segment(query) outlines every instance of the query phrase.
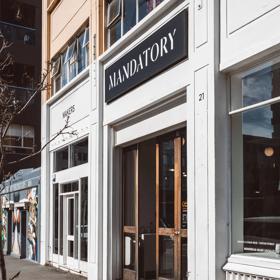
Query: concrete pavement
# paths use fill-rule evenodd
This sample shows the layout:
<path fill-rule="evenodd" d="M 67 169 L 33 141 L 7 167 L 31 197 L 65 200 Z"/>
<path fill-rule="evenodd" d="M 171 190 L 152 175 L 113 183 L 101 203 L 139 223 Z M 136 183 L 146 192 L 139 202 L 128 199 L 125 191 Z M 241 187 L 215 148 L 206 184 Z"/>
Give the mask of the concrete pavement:
<path fill-rule="evenodd" d="M 19 271 L 21 271 L 20 276 L 16 280 L 64 280 L 62 279 L 69 280 L 84 280 L 88 279 L 83 277 L 74 275 L 70 273 L 62 271 L 50 266 L 42 266 L 26 260 L 23 260 L 9 256 L 5 257 L 8 275 L 10 277 L 15 275 Z"/>

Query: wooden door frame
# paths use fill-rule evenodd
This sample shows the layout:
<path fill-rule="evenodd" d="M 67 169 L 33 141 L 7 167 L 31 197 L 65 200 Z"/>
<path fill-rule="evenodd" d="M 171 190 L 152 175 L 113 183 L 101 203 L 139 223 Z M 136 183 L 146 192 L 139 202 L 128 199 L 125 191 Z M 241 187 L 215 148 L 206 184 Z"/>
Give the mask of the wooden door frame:
<path fill-rule="evenodd" d="M 187 237 L 187 229 L 181 229 L 181 206 L 182 200 L 181 196 L 182 186 L 182 140 L 183 138 L 179 130 L 170 135 L 174 142 L 174 207 L 174 228 L 170 228 L 166 229 L 159 228 L 159 199 L 160 177 L 160 146 L 159 142 L 164 138 L 159 137 L 159 140 L 156 145 L 156 275 L 157 279 L 162 280 L 166 280 L 168 279 L 159 276 L 159 236 L 165 235 L 174 237 L 174 279 L 181 279 L 181 237 Z"/>

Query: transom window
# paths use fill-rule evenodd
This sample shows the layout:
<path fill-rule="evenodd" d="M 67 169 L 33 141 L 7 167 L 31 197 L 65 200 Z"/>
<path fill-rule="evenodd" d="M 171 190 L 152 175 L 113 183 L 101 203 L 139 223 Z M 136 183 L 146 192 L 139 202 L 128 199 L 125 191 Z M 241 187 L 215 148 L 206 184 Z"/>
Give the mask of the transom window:
<path fill-rule="evenodd" d="M 56 151 L 54 153 L 54 172 L 62 171 L 63 170 L 76 166 L 83 164 L 88 162 L 88 138 L 87 138 L 72 144 Z"/>
<path fill-rule="evenodd" d="M 88 66 L 89 62 L 89 30 L 87 27 L 80 35 L 70 40 L 68 47 L 52 61 L 52 89 L 54 94 L 67 84 L 83 70 Z"/>
<path fill-rule="evenodd" d="M 237 75 L 232 78 L 232 105 L 233 111 L 230 113 L 232 117 L 232 205 L 232 243 L 233 253 L 238 253 L 243 252 L 262 256 L 266 255 L 270 256 L 275 254 L 275 248 L 279 246 L 280 242 L 280 210 L 279 206 L 280 198 L 280 101 L 279 95 L 280 85 L 280 63 L 274 65 L 253 70 L 243 75 Z"/>
<path fill-rule="evenodd" d="M 122 36 L 127 32 L 137 23 L 153 10 L 157 6 L 164 0 L 112 0 L 108 1 L 107 8 L 107 20 L 108 42 L 109 47 L 116 42 Z"/>

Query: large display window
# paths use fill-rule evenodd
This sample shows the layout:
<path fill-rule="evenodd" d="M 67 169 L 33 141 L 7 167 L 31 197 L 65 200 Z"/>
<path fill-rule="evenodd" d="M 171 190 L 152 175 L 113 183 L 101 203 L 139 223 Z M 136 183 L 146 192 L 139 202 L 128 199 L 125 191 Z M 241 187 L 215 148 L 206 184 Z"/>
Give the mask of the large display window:
<path fill-rule="evenodd" d="M 280 210 L 279 206 L 280 198 L 280 101 L 279 97 L 280 93 L 280 64 L 275 64 L 255 69 L 243 75 L 233 77 L 232 106 L 234 110 L 230 113 L 232 117 L 232 226 L 232 249 L 233 253 L 246 253 L 250 255 L 265 256 L 277 256 L 280 252 Z"/>

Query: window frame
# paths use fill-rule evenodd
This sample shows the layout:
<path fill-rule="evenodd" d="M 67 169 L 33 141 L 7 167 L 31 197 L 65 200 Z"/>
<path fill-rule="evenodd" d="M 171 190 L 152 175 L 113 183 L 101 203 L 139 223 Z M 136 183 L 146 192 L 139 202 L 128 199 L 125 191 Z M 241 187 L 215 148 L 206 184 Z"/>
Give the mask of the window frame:
<path fill-rule="evenodd" d="M 231 213 L 230 218 L 230 253 L 233 255 L 245 255 L 249 256 L 262 257 L 267 259 L 271 258 L 271 252 L 257 252 L 253 253 L 239 252 L 241 247 L 237 245 L 237 238 L 235 237 L 238 232 L 235 232 L 239 229 L 239 235 L 241 231 L 244 238 L 244 220 L 237 219 L 236 216 L 240 215 L 238 208 L 244 208 L 244 169 L 244 157 L 241 161 L 237 154 L 240 154 L 240 148 L 243 155 L 243 144 L 242 123 L 243 125 L 242 117 L 244 113 L 267 107 L 276 103 L 280 103 L 280 96 L 274 97 L 264 101 L 261 101 L 251 105 L 243 106 L 243 102 L 242 80 L 248 76 L 280 63 L 280 57 L 277 57 L 241 72 L 234 73 L 230 78 L 230 97 L 229 112 L 228 114 L 231 119 L 231 186 L 230 209 Z M 236 199 L 242 200 L 242 205 L 236 206 Z M 236 122 L 241 122 L 241 127 L 235 124 Z M 241 120 L 236 119 L 241 117 Z M 243 219 L 244 217 L 244 211 L 243 213 Z"/>
<path fill-rule="evenodd" d="M 52 71 L 51 75 L 52 85 L 52 95 L 54 95 L 64 87 L 72 80 L 82 71 L 89 66 L 89 27 L 85 27 L 82 31 L 78 33 L 70 40 L 68 45 L 57 55 L 55 57 L 52 61 L 53 66 L 51 67 L 56 67 L 56 64 L 58 64 L 57 71 Z M 81 61 L 79 56 L 80 54 L 79 47 L 85 52 L 83 56 L 83 61 Z M 57 87 L 57 80 L 59 83 L 59 87 Z M 79 41 L 82 36 L 82 43 Z M 72 73 L 72 69 L 71 71 L 72 66 L 74 69 Z"/>
<path fill-rule="evenodd" d="M 13 135 L 9 135 L 9 130 L 8 130 L 6 135 L 5 138 L 8 137 L 6 138 L 12 137 L 16 137 L 20 138 L 20 146 L 8 145 L 4 144 L 3 146 L 4 148 L 8 148 L 12 149 L 16 151 L 16 149 L 21 149 L 30 150 L 31 153 L 34 152 L 35 140 L 35 130 L 34 126 L 17 124 L 11 124 L 10 128 L 17 126 L 20 128 L 21 134 L 20 136 Z M 32 137 L 29 137 L 32 139 L 33 143 L 32 147 L 24 145 L 24 138 L 26 138 L 25 131 L 24 129 L 28 127 L 28 128 L 32 128 Z"/>
<path fill-rule="evenodd" d="M 126 0 L 118 0 L 120 4 L 120 14 L 119 14 L 113 19 L 109 22 L 109 9 L 110 5 L 114 0 L 110 1 L 106 1 L 107 5 L 106 6 L 106 20 L 105 29 L 107 40 L 107 45 L 108 49 L 110 47 L 119 40 L 120 39 L 118 39 L 112 43 L 111 44 L 110 30 L 111 30 L 113 26 L 120 22 L 121 26 L 121 32 L 120 38 L 125 35 L 128 31 L 124 33 L 124 10 L 125 2 Z M 152 0 L 153 4 L 151 5 L 153 6 L 152 10 L 148 13 L 141 19 L 139 19 L 139 0 L 127 0 L 129 1 L 135 1 L 136 7 L 136 19 L 135 24 L 132 28 L 135 26 L 144 19 L 147 15 L 161 4 L 164 0 L 157 4 L 157 0 Z"/>

